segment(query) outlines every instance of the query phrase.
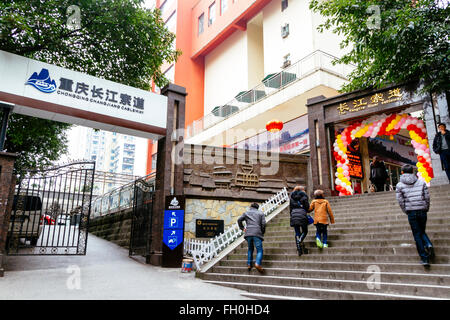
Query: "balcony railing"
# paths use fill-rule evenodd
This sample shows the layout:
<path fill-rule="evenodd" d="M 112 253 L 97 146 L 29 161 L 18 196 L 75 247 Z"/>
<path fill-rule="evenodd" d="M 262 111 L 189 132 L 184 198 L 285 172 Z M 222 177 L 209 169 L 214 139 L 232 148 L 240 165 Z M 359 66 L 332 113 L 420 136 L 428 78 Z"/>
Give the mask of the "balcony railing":
<path fill-rule="evenodd" d="M 331 72 L 343 78 L 347 78 L 348 74 L 353 70 L 354 66 L 344 65 L 333 65 L 332 62 L 338 58 L 319 50 L 317 50 L 278 73 L 267 76 L 259 85 L 250 90 L 239 93 L 234 99 L 222 106 L 215 107 L 212 112 L 195 121 L 185 129 L 186 139 L 194 136 L 241 111 L 264 99 L 269 96 L 282 90 L 286 87 L 314 72 L 320 70 Z"/>

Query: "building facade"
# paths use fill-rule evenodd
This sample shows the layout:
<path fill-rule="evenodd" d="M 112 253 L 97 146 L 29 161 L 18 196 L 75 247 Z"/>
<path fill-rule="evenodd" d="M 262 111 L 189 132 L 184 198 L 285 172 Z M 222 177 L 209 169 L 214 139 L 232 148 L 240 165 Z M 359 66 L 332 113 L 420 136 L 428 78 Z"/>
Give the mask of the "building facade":
<path fill-rule="evenodd" d="M 352 66 L 332 65 L 334 58 L 343 55 L 343 50 L 339 47 L 340 37 L 328 31 L 320 34 L 316 27 L 324 20 L 309 9 L 309 1 L 305 0 L 159 0 L 155 0 L 155 6 L 160 8 L 167 27 L 176 34 L 176 47 L 184 53 L 174 65 L 164 65 L 162 70 L 171 81 L 188 89 L 185 139 L 187 143 L 220 146 L 236 146 L 251 138 L 257 139 L 266 131 L 265 124 L 275 118 L 286 124 L 295 120 L 303 125 L 294 132 L 290 129 L 289 135 L 294 137 L 308 129 L 306 118 L 307 110 L 306 105 L 307 99 L 319 95 L 330 97 L 337 94 Z M 147 165 L 147 172 L 151 172 L 152 155 L 156 153 L 156 147 L 150 141 Z M 291 145 L 298 146 L 298 141 L 287 140 L 283 150 L 294 150 Z M 302 147 L 302 153 L 310 149 Z M 271 137 L 262 137 L 266 141 Z"/>

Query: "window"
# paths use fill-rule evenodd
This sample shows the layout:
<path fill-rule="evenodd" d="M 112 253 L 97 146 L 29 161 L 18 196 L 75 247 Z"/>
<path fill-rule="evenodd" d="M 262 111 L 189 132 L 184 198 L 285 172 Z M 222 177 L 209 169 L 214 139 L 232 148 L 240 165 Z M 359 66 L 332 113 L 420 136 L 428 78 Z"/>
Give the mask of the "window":
<path fill-rule="evenodd" d="M 215 20 L 215 2 L 213 2 L 213 3 L 209 8 L 209 14 L 208 25 L 212 25 Z"/>
<path fill-rule="evenodd" d="M 288 0 L 282 0 L 281 3 L 281 11 L 285 11 L 283 10 L 287 9 L 288 5 Z"/>
<path fill-rule="evenodd" d="M 221 15 L 227 10 L 228 4 L 228 0 L 221 0 Z"/>
<path fill-rule="evenodd" d="M 198 35 L 202 34 L 204 30 L 204 13 L 202 13 L 200 17 L 198 19 Z"/>
<path fill-rule="evenodd" d="M 157 162 L 157 155 L 156 153 L 152 155 L 152 170 L 156 170 Z"/>
<path fill-rule="evenodd" d="M 177 17 L 176 10 L 167 20 L 165 23 L 166 28 L 171 32 L 174 33 L 176 33 L 177 21 Z"/>
<path fill-rule="evenodd" d="M 286 38 L 289 34 L 290 33 L 289 30 L 289 24 L 287 23 L 283 26 L 282 26 L 281 30 L 281 34 L 282 38 Z"/>
<path fill-rule="evenodd" d="M 175 69 L 173 64 L 165 73 L 164 71 L 164 76 L 172 83 L 174 83 Z"/>

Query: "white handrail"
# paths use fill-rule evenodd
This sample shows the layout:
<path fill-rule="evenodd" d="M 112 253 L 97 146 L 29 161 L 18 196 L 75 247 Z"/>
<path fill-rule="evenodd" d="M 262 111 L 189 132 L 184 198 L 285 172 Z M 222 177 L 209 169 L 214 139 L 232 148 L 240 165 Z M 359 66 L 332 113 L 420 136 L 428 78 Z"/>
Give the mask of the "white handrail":
<path fill-rule="evenodd" d="M 208 241 L 204 241 L 196 239 L 186 239 L 184 242 L 184 251 L 185 255 L 189 255 L 193 258 L 197 271 L 201 270 L 202 265 L 216 257 L 218 254 L 229 246 L 243 234 L 242 229 L 241 231 L 237 222 L 236 222 L 224 231 L 224 232 Z M 286 188 L 275 195 L 268 199 L 265 203 L 260 206 L 260 210 L 264 213 L 266 217 L 278 207 L 282 204 L 289 200 L 289 195 Z"/>

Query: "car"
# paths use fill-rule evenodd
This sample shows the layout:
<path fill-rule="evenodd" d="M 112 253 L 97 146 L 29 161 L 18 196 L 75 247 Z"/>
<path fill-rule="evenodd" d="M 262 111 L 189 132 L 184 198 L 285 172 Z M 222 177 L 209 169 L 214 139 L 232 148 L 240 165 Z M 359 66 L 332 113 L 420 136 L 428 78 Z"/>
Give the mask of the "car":
<path fill-rule="evenodd" d="M 54 219 L 49 215 L 45 214 L 40 217 L 40 224 L 43 225 L 41 224 L 48 225 L 55 225 L 56 223 L 55 219 Z"/>
<path fill-rule="evenodd" d="M 41 222 L 42 202 L 39 195 L 18 194 L 20 195 L 14 195 L 13 204 L 10 219 L 7 242 L 8 242 L 14 239 L 23 239 L 30 241 L 31 245 L 36 245 L 38 239 L 42 231 Z"/>

